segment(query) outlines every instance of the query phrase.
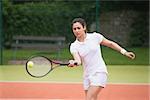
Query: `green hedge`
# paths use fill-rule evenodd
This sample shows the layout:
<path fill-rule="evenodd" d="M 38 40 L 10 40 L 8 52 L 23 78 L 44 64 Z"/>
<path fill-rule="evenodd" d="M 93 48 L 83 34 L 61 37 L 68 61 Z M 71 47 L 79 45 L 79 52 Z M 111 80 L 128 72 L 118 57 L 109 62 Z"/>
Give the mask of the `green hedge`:
<path fill-rule="evenodd" d="M 149 42 L 148 44 L 149 38 L 149 15 L 148 14 L 150 13 L 146 12 L 148 13 L 141 12 L 138 17 L 136 21 L 133 23 L 131 27 L 133 27 L 131 32 L 130 35 L 129 41 L 128 44 L 130 46 L 135 46 L 133 47 L 137 46 L 135 47 L 143 46 L 147 46 L 148 47 Z"/>
<path fill-rule="evenodd" d="M 48 36 L 66 36 L 69 41 L 73 38 L 71 30 L 71 22 L 73 18 L 78 17 L 82 17 L 93 20 L 95 17 L 95 1 L 90 1 L 85 3 L 84 1 L 76 2 L 60 2 L 42 3 L 34 3 L 16 4 L 12 4 L 6 0 L 5 2 L 4 0 L 4 25 L 5 41 L 7 41 L 11 42 L 11 39 L 12 35 L 38 35 L 43 36 L 41 35 Z M 88 17 L 91 14 L 93 14 L 93 17 Z M 91 5 L 91 7 L 87 6 L 90 5 Z M 90 12 L 92 12 L 93 13 L 88 13 Z"/>
<path fill-rule="evenodd" d="M 74 37 L 71 30 L 71 26 L 70 25 L 73 18 L 78 17 L 82 17 L 86 19 L 88 26 L 90 26 L 90 24 L 96 20 L 96 0 L 87 0 L 86 2 L 81 0 L 76 2 L 77 1 L 61 0 L 62 1 L 56 0 L 52 0 L 48 2 L 44 1 L 35 2 L 19 3 L 15 2 L 15 4 L 12 4 L 11 0 L 3 0 L 3 19 L 4 43 L 7 43 L 7 45 L 10 45 L 13 34 L 14 35 L 32 35 L 57 36 L 59 35 L 67 37 L 67 41 L 72 41 Z M 131 9 L 138 11 L 140 14 L 139 16 L 132 25 L 132 32 L 128 34 L 130 35 L 129 42 L 129 46 L 148 46 L 149 25 L 148 23 L 149 17 L 148 13 L 149 11 L 148 1 L 142 1 L 144 2 L 138 1 L 126 1 L 122 2 L 116 1 L 108 1 L 110 2 L 101 1 L 100 4 L 100 13 L 114 11 L 114 10 Z"/>

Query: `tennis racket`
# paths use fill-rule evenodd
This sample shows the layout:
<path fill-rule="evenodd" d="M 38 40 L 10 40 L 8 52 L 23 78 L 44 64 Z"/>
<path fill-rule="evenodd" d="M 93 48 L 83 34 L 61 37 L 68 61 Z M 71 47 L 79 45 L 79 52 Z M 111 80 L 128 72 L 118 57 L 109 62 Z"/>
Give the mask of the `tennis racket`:
<path fill-rule="evenodd" d="M 44 56 L 33 56 L 29 58 L 26 63 L 26 70 L 29 75 L 36 78 L 40 78 L 45 76 L 49 73 L 54 69 L 58 67 L 62 67 L 63 65 L 63 67 L 68 65 L 69 63 L 70 62 L 64 63 L 60 61 L 57 61 L 51 60 L 48 58 Z M 74 64 L 77 65 L 77 63 Z"/>

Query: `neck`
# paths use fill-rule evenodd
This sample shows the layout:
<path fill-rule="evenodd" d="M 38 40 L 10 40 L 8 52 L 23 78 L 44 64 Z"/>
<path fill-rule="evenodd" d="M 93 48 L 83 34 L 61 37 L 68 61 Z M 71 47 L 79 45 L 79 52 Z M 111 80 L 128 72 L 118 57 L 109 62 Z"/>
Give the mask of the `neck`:
<path fill-rule="evenodd" d="M 86 33 L 76 39 L 79 41 L 82 42 L 84 42 L 84 41 L 86 37 Z"/>

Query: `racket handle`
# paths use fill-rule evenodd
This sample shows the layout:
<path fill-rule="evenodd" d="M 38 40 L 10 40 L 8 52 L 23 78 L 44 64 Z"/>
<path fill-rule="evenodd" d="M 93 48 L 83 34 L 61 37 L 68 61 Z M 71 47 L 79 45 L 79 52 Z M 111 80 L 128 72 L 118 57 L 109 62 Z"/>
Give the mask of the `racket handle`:
<path fill-rule="evenodd" d="M 78 65 L 77 61 L 76 63 L 75 61 L 74 65 Z"/>

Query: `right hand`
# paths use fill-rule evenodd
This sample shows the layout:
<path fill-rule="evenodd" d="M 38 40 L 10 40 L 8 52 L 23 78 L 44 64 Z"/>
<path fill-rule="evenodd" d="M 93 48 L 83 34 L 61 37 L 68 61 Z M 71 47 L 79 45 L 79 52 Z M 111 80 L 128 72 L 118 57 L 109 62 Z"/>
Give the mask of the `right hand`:
<path fill-rule="evenodd" d="M 74 60 L 69 60 L 69 64 L 68 67 L 72 67 L 77 66 L 77 62 Z"/>

